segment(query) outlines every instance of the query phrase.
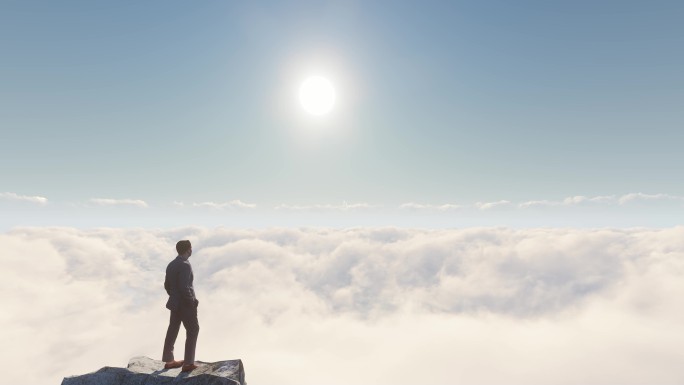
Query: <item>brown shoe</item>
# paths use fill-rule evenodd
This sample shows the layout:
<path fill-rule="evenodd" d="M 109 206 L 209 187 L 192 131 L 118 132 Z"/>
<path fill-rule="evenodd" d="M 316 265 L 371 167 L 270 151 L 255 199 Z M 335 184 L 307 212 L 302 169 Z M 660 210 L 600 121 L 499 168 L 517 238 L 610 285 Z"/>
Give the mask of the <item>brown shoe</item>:
<path fill-rule="evenodd" d="M 199 367 L 198 366 L 194 364 L 189 364 L 191 365 L 183 365 L 182 370 L 180 371 L 185 372 L 190 372 L 195 369 Z"/>
<path fill-rule="evenodd" d="M 183 366 L 184 361 L 182 360 L 180 361 L 171 361 L 166 363 L 164 367 L 166 369 L 178 368 L 182 366 Z"/>

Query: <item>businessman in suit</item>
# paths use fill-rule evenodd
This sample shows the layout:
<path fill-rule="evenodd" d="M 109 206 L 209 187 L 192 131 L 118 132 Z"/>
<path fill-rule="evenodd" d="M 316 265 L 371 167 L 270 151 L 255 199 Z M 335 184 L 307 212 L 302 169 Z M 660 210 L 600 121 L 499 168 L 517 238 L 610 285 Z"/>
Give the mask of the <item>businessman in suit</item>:
<path fill-rule="evenodd" d="M 193 285 L 194 278 L 191 265 L 188 260 L 192 253 L 192 247 L 189 240 L 181 240 L 176 245 L 178 256 L 167 265 L 164 287 L 169 296 L 166 306 L 170 311 L 170 320 L 166 335 L 162 359 L 165 363 L 165 369 L 182 367 L 182 372 L 190 372 L 198 367 L 195 363 L 195 355 L 196 345 L 199 329 L 197 314 L 198 301 L 195 296 Z M 186 330 L 185 353 L 183 361 L 174 361 L 174 345 L 177 338 L 181 322 Z"/>

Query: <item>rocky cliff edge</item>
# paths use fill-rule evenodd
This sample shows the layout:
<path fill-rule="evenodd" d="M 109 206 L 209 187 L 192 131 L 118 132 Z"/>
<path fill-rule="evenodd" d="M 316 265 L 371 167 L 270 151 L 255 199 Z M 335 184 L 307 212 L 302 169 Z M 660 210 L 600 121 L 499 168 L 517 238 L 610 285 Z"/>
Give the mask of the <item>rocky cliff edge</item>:
<path fill-rule="evenodd" d="M 142 356 L 131 358 L 126 368 L 110 367 L 106 366 L 92 373 L 67 377 L 62 381 L 62 385 L 146 385 L 169 384 L 198 385 L 246 385 L 244 368 L 241 360 L 230 360 L 207 363 L 198 360 L 194 363 L 200 367 L 188 373 L 182 373 L 180 368 L 170 369 L 164 369 L 164 362 Z"/>

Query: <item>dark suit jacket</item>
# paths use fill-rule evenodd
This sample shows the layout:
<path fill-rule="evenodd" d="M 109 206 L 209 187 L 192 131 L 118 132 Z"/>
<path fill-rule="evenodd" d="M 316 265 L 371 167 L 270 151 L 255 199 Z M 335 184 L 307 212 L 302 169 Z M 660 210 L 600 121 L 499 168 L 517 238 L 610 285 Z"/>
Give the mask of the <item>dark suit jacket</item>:
<path fill-rule="evenodd" d="M 183 308 L 194 308 L 198 306 L 198 301 L 195 296 L 193 284 L 194 276 L 190 262 L 179 256 L 172 261 L 167 266 L 164 285 L 165 289 L 170 296 L 166 304 L 166 308 L 173 311 L 177 311 Z"/>

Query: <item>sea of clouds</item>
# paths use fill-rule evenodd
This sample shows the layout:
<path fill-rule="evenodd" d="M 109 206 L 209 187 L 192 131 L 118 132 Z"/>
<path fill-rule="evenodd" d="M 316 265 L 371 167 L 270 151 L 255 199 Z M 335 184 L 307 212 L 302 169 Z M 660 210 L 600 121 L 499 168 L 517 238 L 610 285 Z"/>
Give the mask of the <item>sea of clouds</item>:
<path fill-rule="evenodd" d="M 59 384 L 64 376 L 87 373 L 105 366 L 125 367 L 130 357 L 144 355 L 160 360 L 169 315 L 163 286 L 165 267 L 175 256 L 175 241 L 188 238 L 194 244 L 192 257 L 200 325 L 197 360 L 208 361 L 242 358 L 251 384 L 684 384 L 684 226 L 661 229 L 474 228 L 434 230 L 399 228 L 299 228 L 246 229 L 190 227 L 167 230 L 43 228 L 17 228 L 1 234 L 3 277 L 0 281 L 0 356 L 5 368 L 2 384 Z M 183 327 L 176 345 L 176 359 L 183 359 Z"/>

